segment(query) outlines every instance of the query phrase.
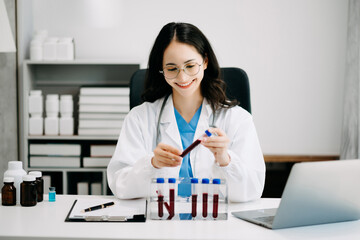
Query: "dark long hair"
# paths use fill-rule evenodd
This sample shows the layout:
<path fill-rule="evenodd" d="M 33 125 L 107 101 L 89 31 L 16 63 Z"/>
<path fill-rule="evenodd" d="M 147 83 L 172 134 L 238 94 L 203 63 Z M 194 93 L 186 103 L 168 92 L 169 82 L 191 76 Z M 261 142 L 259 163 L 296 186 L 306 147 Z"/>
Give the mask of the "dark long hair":
<path fill-rule="evenodd" d="M 199 53 L 203 59 L 208 59 L 208 64 L 204 73 L 204 77 L 201 83 L 201 92 L 210 104 L 213 110 L 216 110 L 221 107 L 228 108 L 238 104 L 236 100 L 232 101 L 228 100 L 225 93 L 226 85 L 224 81 L 220 77 L 220 68 L 217 59 L 209 42 L 203 33 L 194 25 L 187 23 L 176 23 L 172 22 L 164 26 L 157 37 L 150 53 L 148 64 L 148 68 L 145 81 L 145 90 L 141 98 L 145 101 L 152 102 L 167 95 L 171 94 L 172 90 L 171 86 L 166 81 L 163 76 L 159 71 L 163 69 L 163 56 L 166 49 L 174 38 L 178 42 L 187 44 L 193 46 Z"/>

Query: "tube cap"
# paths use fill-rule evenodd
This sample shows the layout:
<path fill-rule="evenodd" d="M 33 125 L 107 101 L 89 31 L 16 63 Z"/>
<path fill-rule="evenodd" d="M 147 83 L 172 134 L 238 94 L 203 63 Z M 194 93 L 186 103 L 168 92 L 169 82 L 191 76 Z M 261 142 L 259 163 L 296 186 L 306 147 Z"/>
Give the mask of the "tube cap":
<path fill-rule="evenodd" d="M 54 187 L 49 187 L 49 191 L 55 191 L 56 188 Z"/>
<path fill-rule="evenodd" d="M 203 178 L 202 181 L 203 184 L 209 184 L 209 179 L 207 178 Z"/>
<path fill-rule="evenodd" d="M 176 179 L 174 178 L 169 178 L 168 181 L 168 183 L 175 183 L 176 181 Z"/>
<path fill-rule="evenodd" d="M 192 178 L 191 181 L 191 183 L 198 183 L 198 179 L 196 178 Z"/>
<path fill-rule="evenodd" d="M 210 132 L 207 130 L 205 130 L 206 135 L 209 137 L 213 136 L 212 135 L 211 132 Z"/>
<path fill-rule="evenodd" d="M 164 178 L 157 178 L 157 183 L 164 183 Z"/>
<path fill-rule="evenodd" d="M 212 183 L 213 181 L 213 184 L 220 184 L 221 182 L 221 180 L 219 179 L 213 179 Z"/>

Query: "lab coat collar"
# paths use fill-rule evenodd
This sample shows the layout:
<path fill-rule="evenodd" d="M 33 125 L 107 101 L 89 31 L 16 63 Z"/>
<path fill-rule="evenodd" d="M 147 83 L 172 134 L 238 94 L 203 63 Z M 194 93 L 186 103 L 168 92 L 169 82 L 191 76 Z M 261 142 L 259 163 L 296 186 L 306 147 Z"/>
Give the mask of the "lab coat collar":
<path fill-rule="evenodd" d="M 172 96 L 171 94 L 168 98 L 163 110 L 163 112 L 160 121 L 160 126 L 165 129 L 165 133 L 176 143 L 178 148 L 182 150 L 182 144 L 181 139 L 176 120 L 174 110 L 174 106 Z M 209 119 L 212 113 L 211 107 L 207 100 L 204 98 L 202 105 L 202 109 L 200 115 L 200 116 L 194 137 L 194 140 L 201 136 L 205 130 L 209 128 Z"/>

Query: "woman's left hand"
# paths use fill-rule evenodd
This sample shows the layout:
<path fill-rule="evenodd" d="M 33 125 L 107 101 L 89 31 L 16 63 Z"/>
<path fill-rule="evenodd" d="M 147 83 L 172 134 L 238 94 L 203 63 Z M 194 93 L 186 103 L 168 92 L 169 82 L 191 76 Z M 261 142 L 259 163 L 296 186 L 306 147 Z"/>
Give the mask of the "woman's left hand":
<path fill-rule="evenodd" d="M 227 151 L 228 149 L 228 145 L 230 141 L 225 132 L 218 128 L 210 128 L 209 131 L 214 135 L 210 137 L 204 137 L 201 142 L 202 145 L 206 147 L 214 154 L 215 160 L 219 165 L 223 167 L 228 165 L 229 164 L 231 160 L 229 155 Z"/>

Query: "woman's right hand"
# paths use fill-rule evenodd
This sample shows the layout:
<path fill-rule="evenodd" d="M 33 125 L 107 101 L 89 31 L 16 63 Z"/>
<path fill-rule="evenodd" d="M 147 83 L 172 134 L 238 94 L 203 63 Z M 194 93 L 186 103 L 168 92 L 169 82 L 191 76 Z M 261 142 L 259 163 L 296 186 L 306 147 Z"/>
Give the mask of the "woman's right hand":
<path fill-rule="evenodd" d="M 175 167 L 181 165 L 182 161 L 182 157 L 180 157 L 181 151 L 178 149 L 169 145 L 160 142 L 154 150 L 154 156 L 151 161 L 152 165 L 156 168 L 171 167 Z"/>

